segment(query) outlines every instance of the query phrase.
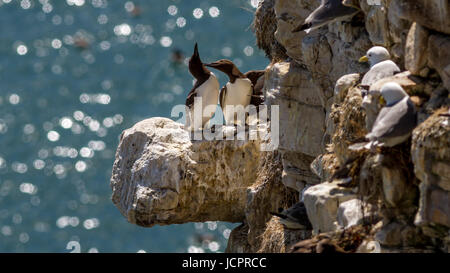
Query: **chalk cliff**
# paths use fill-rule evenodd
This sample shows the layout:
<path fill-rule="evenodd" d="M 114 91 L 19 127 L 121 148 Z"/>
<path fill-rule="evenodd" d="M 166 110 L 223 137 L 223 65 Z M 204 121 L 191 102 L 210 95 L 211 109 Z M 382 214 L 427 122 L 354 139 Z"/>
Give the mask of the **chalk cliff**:
<path fill-rule="evenodd" d="M 368 5 L 374 1 L 344 0 L 361 10 L 350 20 L 332 23 L 308 34 L 290 32 L 320 4 L 318 0 L 263 0 L 255 14 L 254 28 L 258 46 L 264 50 L 271 63 L 266 69 L 264 91 L 266 105 L 279 105 L 279 145 L 275 151 L 262 151 L 263 140 L 231 140 L 193 141 L 179 123 L 163 118 L 154 118 L 142 121 L 123 132 L 116 155 L 111 181 L 113 203 L 131 223 L 143 226 L 163 225 L 216 220 L 243 223 L 231 232 L 227 248 L 228 252 L 315 252 L 324 239 L 350 252 L 450 252 L 450 3 L 446 0 L 381 0 L 379 5 Z M 408 142 L 377 153 L 349 151 L 350 144 L 361 141 L 372 125 L 380 109 L 377 92 L 372 92 L 364 99 L 358 86 L 363 75 L 369 68 L 357 61 L 373 44 L 386 47 L 403 72 L 373 84 L 370 90 L 377 91 L 385 81 L 398 82 L 411 97 L 417 108 L 418 125 Z M 289 207 L 300 200 L 302 192 L 312 230 L 291 230 L 284 227 L 270 212 Z M 350 240 L 355 233 L 363 240 Z M 350 186 L 341 184 L 351 178 Z M 347 230 L 347 237 L 341 235 Z"/>

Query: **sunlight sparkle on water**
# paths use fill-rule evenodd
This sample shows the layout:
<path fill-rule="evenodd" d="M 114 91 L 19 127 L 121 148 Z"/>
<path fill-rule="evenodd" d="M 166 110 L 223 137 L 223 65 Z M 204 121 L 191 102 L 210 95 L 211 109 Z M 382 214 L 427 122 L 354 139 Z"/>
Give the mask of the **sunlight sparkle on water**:
<path fill-rule="evenodd" d="M 5 236 L 11 236 L 13 232 L 12 228 L 9 226 L 3 226 L 1 229 L 1 233 Z"/>
<path fill-rule="evenodd" d="M 65 129 L 70 129 L 72 127 L 73 123 L 74 122 L 70 119 L 72 118 L 66 117 L 62 117 L 64 118 L 61 118 L 59 122 L 61 127 L 63 127 Z"/>
<path fill-rule="evenodd" d="M 170 5 L 167 10 L 167 11 L 170 15 L 175 16 L 177 14 L 178 10 L 178 8 L 174 5 Z"/>
<path fill-rule="evenodd" d="M 0 158 L 0 169 L 2 169 L 6 167 L 6 162 L 1 156 Z"/>
<path fill-rule="evenodd" d="M 90 218 L 92 219 L 88 219 L 83 222 L 83 227 L 88 230 L 95 228 L 96 228 L 100 225 L 100 221 L 96 218 Z"/>
<path fill-rule="evenodd" d="M 250 4 L 253 8 L 257 8 L 259 4 L 259 2 L 262 0 L 250 0 Z"/>
<path fill-rule="evenodd" d="M 80 172 L 84 172 L 87 168 L 87 164 L 83 161 L 77 161 L 75 165 L 75 167 L 76 171 Z"/>
<path fill-rule="evenodd" d="M 27 46 L 26 46 L 22 44 L 18 46 L 16 50 L 19 55 L 23 55 L 27 54 L 28 50 Z"/>
<path fill-rule="evenodd" d="M 35 131 L 35 126 L 31 124 L 26 124 L 23 129 L 23 132 L 28 135 L 33 134 Z"/>
<path fill-rule="evenodd" d="M 203 10 L 201 8 L 197 8 L 193 10 L 193 16 L 197 19 L 199 19 L 203 17 Z"/>
<path fill-rule="evenodd" d="M 33 164 L 34 168 L 38 170 L 40 170 L 44 168 L 45 166 L 45 162 L 43 160 L 39 159 L 38 159 L 34 161 Z"/>
<path fill-rule="evenodd" d="M 170 47 L 172 44 L 172 40 L 171 38 L 167 36 L 163 36 L 162 38 L 161 36 L 160 43 L 163 47 Z"/>
<path fill-rule="evenodd" d="M 32 195 L 36 194 L 38 189 L 37 188 L 36 186 L 31 183 L 23 183 L 21 184 L 20 184 L 19 188 L 22 193 L 24 193 Z"/>
<path fill-rule="evenodd" d="M 49 3 L 45 3 L 42 7 L 42 11 L 45 13 L 49 13 L 52 12 L 53 8 L 53 6 Z"/>
<path fill-rule="evenodd" d="M 30 0 L 23 0 L 20 2 L 21 8 L 25 9 L 29 9 L 31 7 L 31 3 Z"/>
<path fill-rule="evenodd" d="M 87 147 L 83 147 L 81 148 L 79 153 L 81 157 L 86 158 L 92 158 L 94 155 L 94 151 Z"/>
<path fill-rule="evenodd" d="M 186 19 L 183 17 L 178 17 L 176 21 L 177 26 L 180 28 L 182 28 L 186 26 Z"/>
<path fill-rule="evenodd" d="M 217 242 L 213 241 L 214 242 L 210 242 L 208 245 L 209 250 L 213 252 L 215 252 L 219 250 L 220 246 L 221 245 Z"/>
<path fill-rule="evenodd" d="M 14 171 L 18 173 L 23 174 L 27 172 L 28 170 L 28 168 L 26 164 L 25 163 L 17 162 L 13 162 L 11 166 L 13 170 Z"/>
<path fill-rule="evenodd" d="M 71 6 L 75 5 L 76 6 L 83 6 L 85 4 L 85 0 L 66 0 L 67 4 Z"/>
<path fill-rule="evenodd" d="M 79 225 L 79 218 L 77 217 L 63 216 L 59 218 L 58 218 L 56 222 L 56 225 L 57 227 L 62 229 L 68 226 L 70 226 L 75 227 Z"/>
<path fill-rule="evenodd" d="M 53 39 L 51 43 L 51 44 L 54 49 L 58 49 L 61 48 L 62 44 L 61 40 L 57 39 Z"/>
<path fill-rule="evenodd" d="M 125 10 L 128 12 L 132 12 L 135 8 L 135 6 L 133 2 L 129 1 L 127 1 L 124 5 Z"/>
<path fill-rule="evenodd" d="M 108 18 L 107 15 L 103 14 L 102 14 L 98 16 L 97 20 L 99 24 L 106 24 L 108 22 Z"/>
<path fill-rule="evenodd" d="M 55 142 L 59 140 L 60 136 L 58 132 L 54 131 L 49 131 L 47 135 L 48 140 L 52 142 Z"/>
<path fill-rule="evenodd" d="M 246 56 L 252 56 L 254 52 L 254 51 L 253 47 L 249 46 L 246 46 L 243 51 Z"/>
<path fill-rule="evenodd" d="M 116 25 L 114 28 L 114 33 L 118 36 L 127 36 L 131 34 L 132 30 L 131 26 L 125 23 L 119 25 Z"/>
<path fill-rule="evenodd" d="M 192 245 L 192 247 L 191 245 L 188 249 L 188 253 L 204 253 L 204 249 L 200 247 L 197 247 Z"/>
<path fill-rule="evenodd" d="M 220 10 L 216 7 L 214 6 L 210 8 L 209 11 L 209 15 L 214 18 L 219 16 L 220 14 Z"/>
<path fill-rule="evenodd" d="M 10 104 L 16 105 L 17 104 L 20 102 L 20 96 L 16 94 L 12 94 L 11 96 L 10 94 L 9 100 Z"/>
<path fill-rule="evenodd" d="M 222 234 L 224 238 L 228 240 L 231 233 L 231 230 L 227 228 L 227 229 L 224 230 Z"/>

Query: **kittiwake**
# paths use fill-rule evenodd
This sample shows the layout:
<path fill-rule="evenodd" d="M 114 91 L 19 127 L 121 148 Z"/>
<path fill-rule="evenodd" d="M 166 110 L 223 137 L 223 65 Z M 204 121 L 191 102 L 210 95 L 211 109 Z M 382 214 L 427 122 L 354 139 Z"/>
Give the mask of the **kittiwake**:
<path fill-rule="evenodd" d="M 417 123 L 416 110 L 414 104 L 408 95 L 399 84 L 392 82 L 388 82 L 381 87 L 381 95 L 387 103 L 380 111 L 373 125 L 371 132 L 364 137 L 370 141 L 369 143 L 358 143 L 350 146 L 350 149 L 355 150 L 359 150 L 363 144 L 365 149 L 372 149 L 373 147 L 380 146 L 393 147 L 406 141 L 410 136 Z"/>
<path fill-rule="evenodd" d="M 368 90 L 370 86 L 377 81 L 384 78 L 392 76 L 400 72 L 400 68 L 392 61 L 390 59 L 390 55 L 387 49 L 380 46 L 376 46 L 371 48 L 367 51 L 366 55 L 360 58 L 358 62 L 369 62 L 370 66 L 370 70 L 365 74 L 362 80 L 361 85 L 364 89 Z"/>
<path fill-rule="evenodd" d="M 321 5 L 308 16 L 302 24 L 295 28 L 292 32 L 298 32 L 303 30 L 307 33 L 313 30 L 332 22 L 341 21 L 353 16 L 360 11 L 353 7 L 346 6 L 342 4 L 342 0 L 321 0 Z"/>

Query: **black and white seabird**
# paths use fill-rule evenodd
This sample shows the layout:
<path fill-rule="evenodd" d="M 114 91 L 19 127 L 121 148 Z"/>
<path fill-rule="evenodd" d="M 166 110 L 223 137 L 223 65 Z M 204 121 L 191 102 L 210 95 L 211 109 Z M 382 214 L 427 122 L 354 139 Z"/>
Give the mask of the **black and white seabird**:
<path fill-rule="evenodd" d="M 244 111 L 250 103 L 253 90 L 253 86 L 251 80 L 246 77 L 235 65 L 231 60 L 224 59 L 208 64 L 204 65 L 215 68 L 223 72 L 229 76 L 229 82 L 221 89 L 219 101 L 224 115 L 225 123 L 228 125 L 235 125 L 245 126 L 245 115 L 244 120 L 240 120 L 239 115 L 237 115 L 238 106 L 242 106 Z M 227 108 L 231 106 L 235 107 L 232 112 Z"/>
<path fill-rule="evenodd" d="M 189 70 L 196 80 L 194 87 L 192 89 L 187 96 L 185 104 L 188 108 L 186 120 L 186 129 L 191 130 L 196 130 L 201 128 L 194 128 L 194 111 L 195 107 L 194 106 L 195 98 L 202 98 L 202 112 L 201 120 L 198 124 L 203 128 L 208 121 L 209 121 L 216 111 L 220 85 L 214 73 L 208 70 L 202 62 L 199 55 L 197 42 L 195 45 L 194 52 L 189 61 Z M 205 107 L 208 107 L 207 111 L 205 113 Z"/>
<path fill-rule="evenodd" d="M 353 7 L 343 5 L 342 0 L 321 0 L 321 5 L 308 16 L 302 24 L 295 28 L 292 32 L 298 32 L 303 30 L 307 33 L 313 30 L 332 22 L 341 21 L 351 17 L 360 11 Z"/>
<path fill-rule="evenodd" d="M 243 74 L 252 82 L 253 88 L 253 93 L 251 97 L 250 104 L 253 105 L 257 106 L 263 104 L 264 102 L 263 88 L 264 86 L 264 77 L 265 71 L 263 70 L 251 70 Z"/>

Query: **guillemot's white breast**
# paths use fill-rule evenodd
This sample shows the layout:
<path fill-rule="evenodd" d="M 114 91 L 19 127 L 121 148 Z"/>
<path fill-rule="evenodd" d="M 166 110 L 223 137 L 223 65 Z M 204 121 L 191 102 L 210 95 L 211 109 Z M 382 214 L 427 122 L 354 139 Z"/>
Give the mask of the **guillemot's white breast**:
<path fill-rule="evenodd" d="M 243 111 L 250 103 L 252 92 L 252 85 L 251 81 L 247 78 L 237 78 L 234 83 L 228 82 L 225 89 L 221 91 L 226 93 L 220 97 L 222 97 L 221 105 L 225 120 L 226 124 L 238 124 L 243 125 L 241 120 L 234 114 L 238 106 L 242 106 Z M 232 106 L 235 108 L 230 111 L 227 108 L 227 106 Z"/>
<path fill-rule="evenodd" d="M 241 123 L 246 121 L 241 121 L 237 115 L 235 115 L 235 111 L 239 111 L 238 105 L 243 107 L 241 109 L 245 110 L 250 103 L 251 96 L 253 91 L 252 88 L 252 83 L 249 79 L 245 78 L 237 78 L 234 83 L 228 82 L 225 89 L 221 91 L 226 93 L 222 97 L 221 105 L 226 125 L 227 124 L 237 124 L 244 125 Z M 227 106 L 235 107 L 230 111 L 229 108 L 227 110 Z"/>
<path fill-rule="evenodd" d="M 241 125 L 245 125 L 246 116 L 245 111 L 250 102 L 253 91 L 253 85 L 250 79 L 242 73 L 239 70 L 231 60 L 223 59 L 212 63 L 205 65 L 219 70 L 227 74 L 229 78 L 229 82 L 223 87 L 220 96 L 220 102 L 226 124 L 229 125 L 236 124 Z M 242 115 L 237 113 L 237 111 L 242 111 Z"/>
<path fill-rule="evenodd" d="M 210 76 L 205 82 L 195 89 L 195 97 L 202 99 L 201 104 L 202 117 L 201 126 L 203 127 L 212 117 L 216 111 L 219 94 L 219 90 L 220 86 L 218 81 L 215 75 L 211 72 Z M 189 109 L 190 109 L 191 124 L 193 124 L 194 110 L 197 105 L 195 103 L 195 98 L 194 103 Z"/>

